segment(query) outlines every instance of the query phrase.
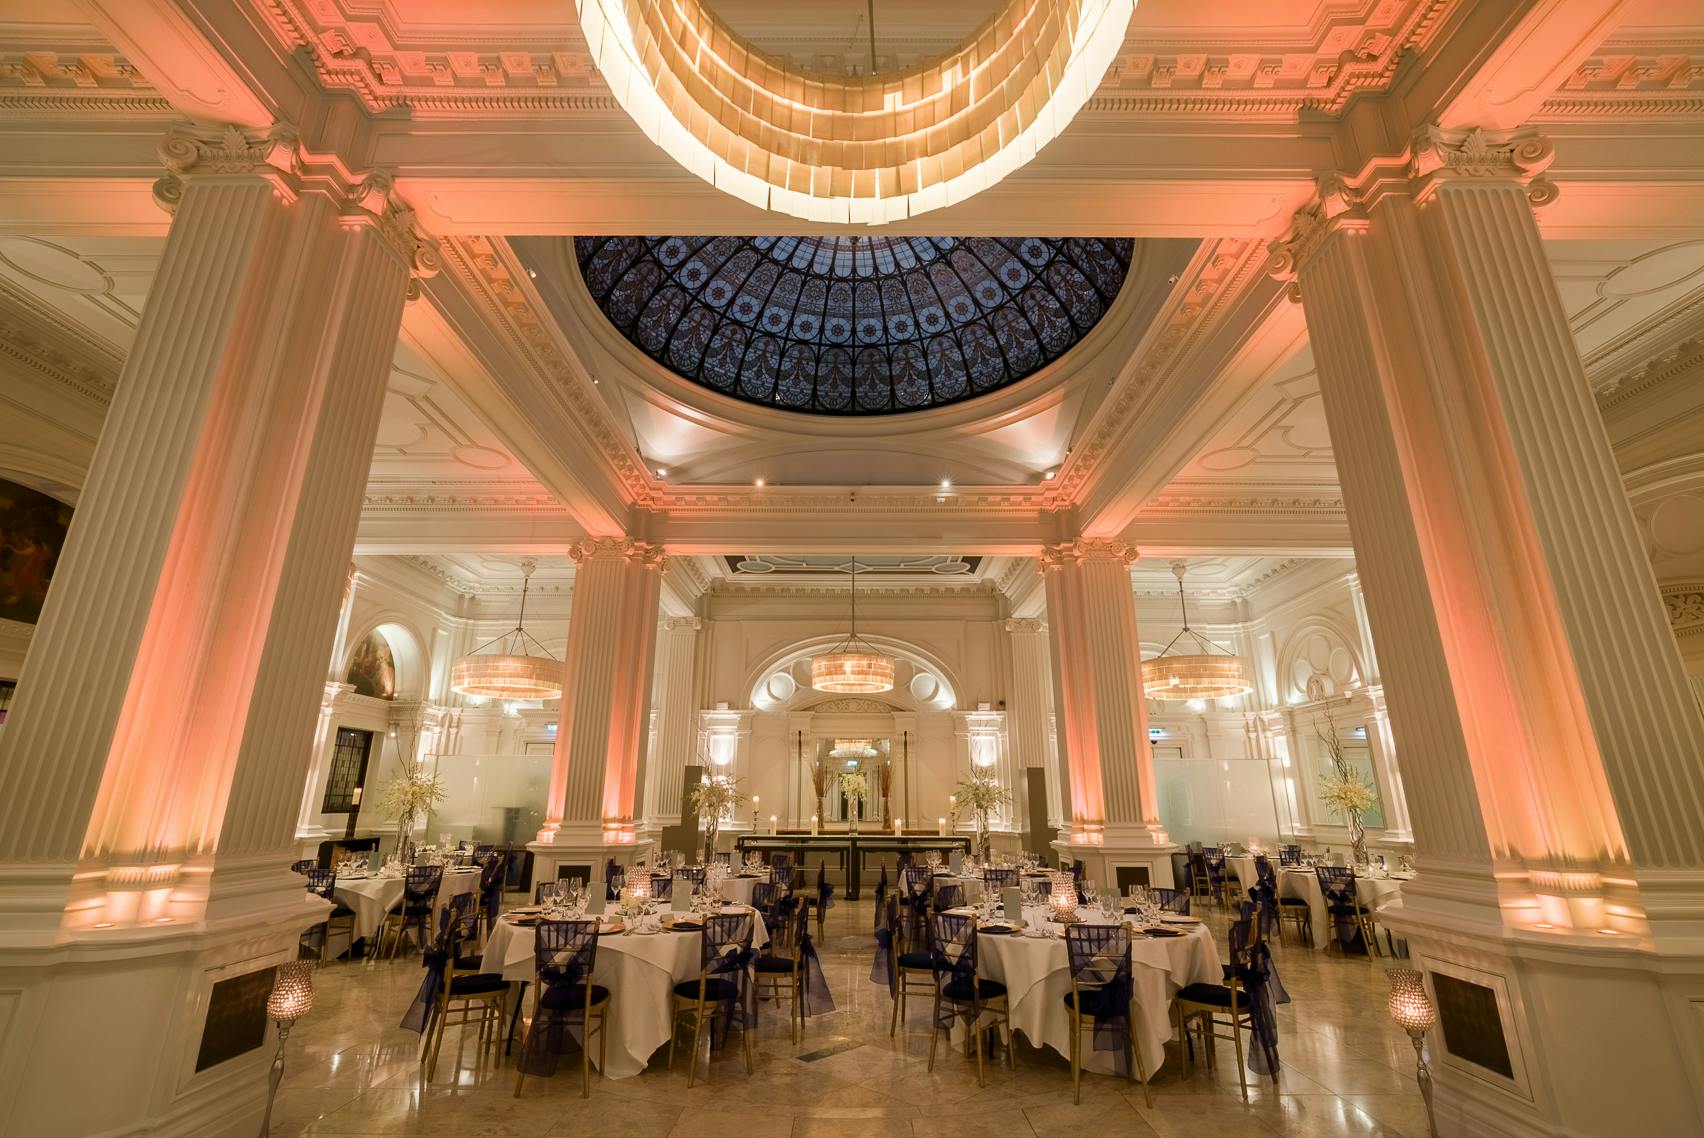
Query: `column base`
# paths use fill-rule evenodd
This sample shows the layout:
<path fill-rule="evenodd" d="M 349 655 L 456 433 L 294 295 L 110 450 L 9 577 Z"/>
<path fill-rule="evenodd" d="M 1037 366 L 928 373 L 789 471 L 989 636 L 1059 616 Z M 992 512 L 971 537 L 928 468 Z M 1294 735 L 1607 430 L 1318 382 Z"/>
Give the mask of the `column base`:
<path fill-rule="evenodd" d="M 653 838 L 629 828 L 623 830 L 607 829 L 600 823 L 562 823 L 553 831 L 542 831 L 538 839 L 526 846 L 534 855 L 534 883 L 566 877 L 580 877 L 591 880 L 602 876 L 606 863 L 612 859 L 625 866 L 633 864 L 656 849 Z M 611 837 L 631 839 L 623 841 L 611 841 Z"/>
<path fill-rule="evenodd" d="M 299 931 L 323 917 L 325 906 L 298 893 L 287 903 L 222 922 L 68 933 L 33 945 L 12 944 L 0 949 L 0 972 L 10 993 L 8 1022 L 0 1037 L 0 1101 L 6 1102 L 5 1133 L 49 1138 L 147 1135 L 151 1138 L 190 1138 L 258 1132 L 277 1036 L 264 1011 L 274 966 L 296 959 Z M 91 1071 L 98 1074 L 99 1093 L 90 1094 Z"/>
<path fill-rule="evenodd" d="M 1441 1138 L 1607 1138 L 1624 1134 L 1632 1116 L 1641 1135 L 1676 1138 L 1704 1133 L 1704 975 L 1704 947 L 1668 951 L 1650 939 L 1622 934 L 1507 927 L 1496 910 L 1481 911 L 1475 921 L 1423 894 L 1380 911 L 1378 925 L 1407 939 L 1413 967 L 1424 972 L 1440 1019 L 1429 1040 L 1438 1128 Z"/>
<path fill-rule="evenodd" d="M 1127 885 L 1142 884 L 1167 888 L 1174 887 L 1170 855 L 1179 849 L 1163 831 L 1144 826 L 1109 825 L 1101 826 L 1080 824 L 1062 831 L 1052 845 L 1063 858 L 1084 862 L 1084 877 L 1095 881 L 1103 888 L 1116 887 L 1122 893 Z"/>

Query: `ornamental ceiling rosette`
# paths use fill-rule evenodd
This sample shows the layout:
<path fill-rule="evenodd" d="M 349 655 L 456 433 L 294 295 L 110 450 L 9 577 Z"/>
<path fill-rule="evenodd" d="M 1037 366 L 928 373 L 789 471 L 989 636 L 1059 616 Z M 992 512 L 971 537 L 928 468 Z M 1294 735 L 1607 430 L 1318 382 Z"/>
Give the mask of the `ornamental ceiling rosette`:
<path fill-rule="evenodd" d="M 895 74 L 844 78 L 807 73 L 777 63 L 731 31 L 701 0 L 575 0 L 588 48 L 615 97 L 644 133 L 693 174 L 752 205 L 816 222 L 881 224 L 957 203 L 996 183 L 1029 160 L 1064 129 L 1095 90 L 1122 44 L 1136 0 L 1011 0 L 959 48 L 927 66 Z"/>

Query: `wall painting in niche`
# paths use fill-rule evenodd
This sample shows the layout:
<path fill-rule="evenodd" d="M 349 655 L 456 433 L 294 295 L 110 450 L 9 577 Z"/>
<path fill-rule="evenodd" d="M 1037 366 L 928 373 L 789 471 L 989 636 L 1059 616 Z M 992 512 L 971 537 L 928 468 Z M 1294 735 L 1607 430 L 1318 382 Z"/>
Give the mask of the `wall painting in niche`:
<path fill-rule="evenodd" d="M 61 552 L 72 513 L 72 507 L 28 487 L 0 479 L 0 618 L 31 624 L 37 623 L 57 560 Z"/>
<path fill-rule="evenodd" d="M 381 632 L 373 630 L 357 645 L 351 659 L 345 682 L 351 684 L 355 694 L 389 700 L 396 697 L 396 671 L 394 657 L 389 643 Z"/>

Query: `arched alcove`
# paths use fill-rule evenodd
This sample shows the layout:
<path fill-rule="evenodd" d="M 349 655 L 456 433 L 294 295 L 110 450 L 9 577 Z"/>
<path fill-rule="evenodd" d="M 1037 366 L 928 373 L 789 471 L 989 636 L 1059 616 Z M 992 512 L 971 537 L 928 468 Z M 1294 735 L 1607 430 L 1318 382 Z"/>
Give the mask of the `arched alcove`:
<path fill-rule="evenodd" d="M 356 685 L 358 693 L 399 700 L 418 700 L 426 698 L 430 674 L 430 660 L 420 636 L 408 625 L 388 614 L 382 614 L 368 622 L 348 638 L 343 659 L 337 675 L 345 681 Z M 370 668 L 380 646 L 389 653 L 392 670 L 390 694 L 386 695 L 362 690 L 350 677 Z"/>
<path fill-rule="evenodd" d="M 825 635 L 797 641 L 763 659 L 751 671 L 741 689 L 747 691 L 750 706 L 762 712 L 784 712 L 806 710 L 834 697 L 833 693 L 817 692 L 809 686 L 809 660 L 836 645 L 843 636 Z M 896 658 L 895 688 L 874 697 L 897 710 L 912 712 L 930 710 L 943 711 L 955 708 L 961 687 L 951 670 L 934 654 L 914 644 L 889 637 L 865 634 L 865 641 Z"/>

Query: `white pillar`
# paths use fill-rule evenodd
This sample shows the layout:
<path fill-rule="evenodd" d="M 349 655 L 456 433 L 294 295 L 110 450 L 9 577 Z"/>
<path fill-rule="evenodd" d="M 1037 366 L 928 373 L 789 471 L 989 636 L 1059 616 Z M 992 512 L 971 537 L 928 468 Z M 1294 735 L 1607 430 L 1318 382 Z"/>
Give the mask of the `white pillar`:
<path fill-rule="evenodd" d="M 646 827 L 653 832 L 681 822 L 684 768 L 695 759 L 697 698 L 697 648 L 702 621 L 695 617 L 670 617 L 661 621 L 659 687 L 656 697 L 656 743 L 650 754 L 646 781 Z"/>
<path fill-rule="evenodd" d="M 1043 769 L 1047 795 L 1048 824 L 1058 826 L 1062 815 L 1057 771 L 1050 770 L 1048 738 L 1049 696 L 1052 680 L 1041 620 L 1014 618 L 1006 621 L 1004 626 L 1010 644 L 1011 681 L 1007 688 L 1007 730 L 1015 782 L 1012 788 L 1015 798 L 1027 799 L 1027 770 Z"/>
<path fill-rule="evenodd" d="M 1704 724 L 1691 699 L 1531 211 L 1556 195 L 1540 178 L 1552 152 L 1544 139 L 1428 130 L 1399 161 L 1369 168 L 1358 185 L 1327 178 L 1274 267 L 1295 276 L 1307 320 L 1403 774 L 1422 871 L 1389 921 L 1407 930 L 1423 968 L 1468 984 L 1497 1007 L 1513 1075 L 1459 1058 L 1443 1064 L 1438 1084 L 1446 1134 L 1613 1133 L 1621 1125 L 1614 1100 L 1640 1103 L 1641 1128 L 1656 1134 L 1704 1131 L 1704 1070 L 1680 1057 L 1704 1054 L 1704 846 Z"/>
<path fill-rule="evenodd" d="M 1067 768 L 1070 811 L 1070 854 L 1099 867 L 1092 876 L 1111 883 L 1119 866 L 1146 866 L 1154 884 L 1169 885 L 1171 844 L 1158 819 L 1157 792 L 1141 674 L 1140 646 L 1129 567 L 1137 551 L 1122 542 L 1087 540 L 1045 547 L 1042 556 L 1062 750 Z"/>
<path fill-rule="evenodd" d="M 155 195 L 176 216 L 92 464 L 0 748 L 0 922 L 14 1021 L 35 1025 L 0 1041 L 0 1067 L 14 1078 L 8 1121 L 22 1133 L 127 1133 L 164 1128 L 234 1134 L 257 1124 L 267 1055 L 260 1047 L 215 1070 L 195 1072 L 195 1056 L 213 983 L 293 957 L 296 933 L 318 913 L 287 869 L 370 458 L 410 274 L 436 264 L 378 178 L 353 183 L 343 162 L 310 154 L 289 130 L 176 129 L 161 148 L 168 170 Z M 67 1070 L 102 1071 L 104 1094 L 79 1094 L 63 1081 Z M 126 965 L 92 967 L 123 940 Z"/>
<path fill-rule="evenodd" d="M 635 816 L 643 794 L 642 777 L 661 579 L 667 560 L 659 546 L 623 538 L 600 538 L 576 543 L 569 551 L 577 565 L 566 649 L 565 678 L 543 829 L 530 847 L 535 853 L 535 876 L 555 877 L 558 864 L 599 867 L 607 856 L 629 859 L 635 851 Z"/>

